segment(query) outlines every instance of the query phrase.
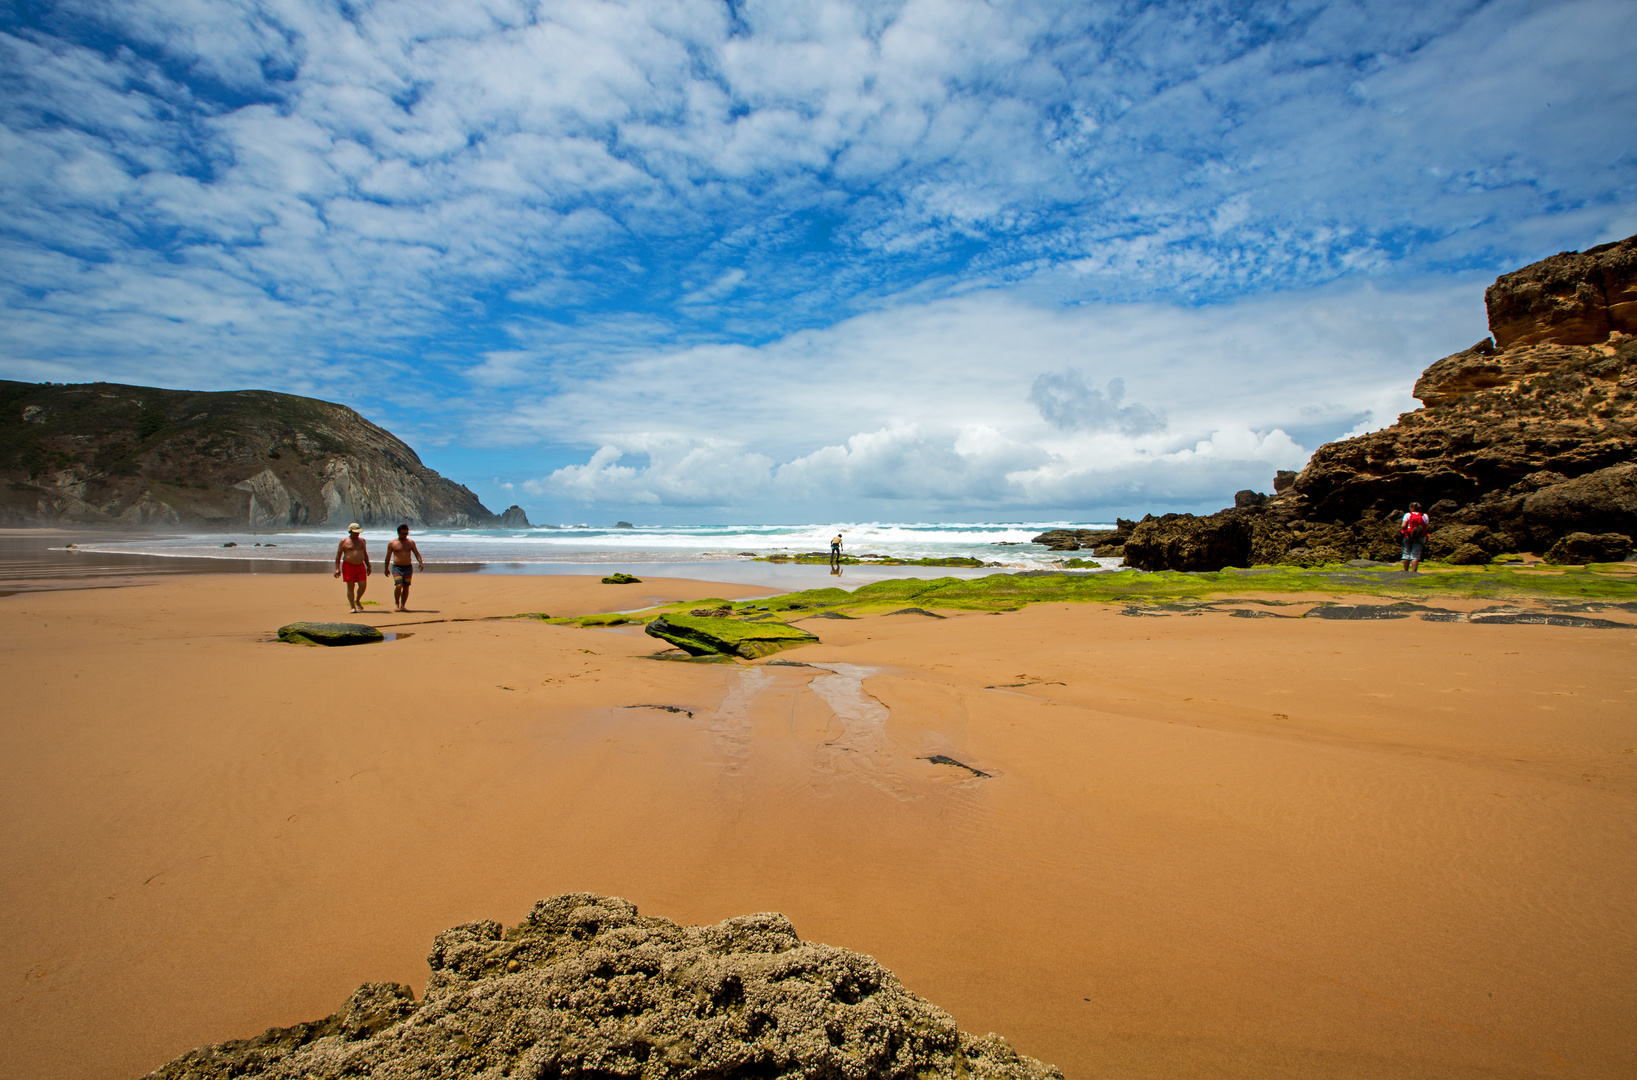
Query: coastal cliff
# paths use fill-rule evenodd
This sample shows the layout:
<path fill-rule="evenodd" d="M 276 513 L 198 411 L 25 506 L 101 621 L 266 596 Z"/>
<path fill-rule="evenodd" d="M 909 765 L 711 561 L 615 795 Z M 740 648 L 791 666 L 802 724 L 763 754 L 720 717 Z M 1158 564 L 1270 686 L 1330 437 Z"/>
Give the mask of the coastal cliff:
<path fill-rule="evenodd" d="M 1356 559 L 1393 560 L 1399 555 L 1398 517 L 1412 500 L 1424 504 L 1435 520 L 1428 555 L 1479 564 L 1507 551 L 1595 550 L 1613 558 L 1630 551 L 1637 526 L 1637 244 L 1636 236 L 1583 251 L 1562 253 L 1498 278 L 1485 295 L 1492 337 L 1428 366 L 1413 389 L 1422 406 L 1381 431 L 1321 446 L 1299 474 L 1280 473 L 1273 497 L 1241 491 L 1233 508 L 1205 517 L 1170 514 L 1137 522 L 1123 548 L 1128 564 L 1143 569 L 1209 570 L 1262 563 L 1307 565 Z"/>
<path fill-rule="evenodd" d="M 448 527 L 527 527 L 519 507 L 495 516 L 470 490 L 425 467 L 411 447 L 348 407 L 309 398 L 258 390 L 206 393 L 100 383 L 60 385 L 0 381 L 0 525 L 74 525 L 122 528 L 276 529 L 289 527 L 411 524 Z"/>
<path fill-rule="evenodd" d="M 979 1038 L 960 1032 L 948 1014 L 904 989 L 894 976 L 868 956 L 799 939 L 786 917 L 775 914 L 748 915 L 708 927 L 684 927 L 660 918 L 639 916 L 634 905 L 620 898 L 578 892 L 538 902 L 523 922 L 506 930 L 493 921 L 466 924 L 436 936 L 425 998 L 416 1003 L 409 987 L 391 983 L 366 983 L 330 1018 L 194 1050 L 155 1071 L 149 1080 L 227 1080 L 231 1078 L 466 1077 L 582 1077 L 681 1080 L 824 1077 L 890 1080 L 1063 1080 L 1060 1070 L 1016 1053 L 996 1035 Z"/>

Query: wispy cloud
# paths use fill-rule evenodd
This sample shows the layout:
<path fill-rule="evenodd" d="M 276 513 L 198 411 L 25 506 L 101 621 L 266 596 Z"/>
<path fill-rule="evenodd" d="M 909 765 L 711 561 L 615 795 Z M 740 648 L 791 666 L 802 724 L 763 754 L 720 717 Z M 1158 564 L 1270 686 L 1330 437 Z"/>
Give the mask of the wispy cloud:
<path fill-rule="evenodd" d="M 770 481 L 820 449 L 926 477 L 953 501 L 1047 490 L 1015 478 L 1038 468 L 954 451 L 955 431 L 988 429 L 1055 454 L 1042 439 L 1108 434 L 1197 440 L 1234 425 L 1196 418 L 1180 385 L 1098 365 L 1071 339 L 1032 359 L 1040 402 L 1010 383 L 940 419 L 910 406 L 939 385 L 940 320 L 978 311 L 998 320 L 961 331 L 986 342 L 1118 302 L 1156 319 L 1204 305 L 1235 309 L 1336 282 L 1433 283 L 1480 278 L 1550 252 L 1637 232 L 1637 157 L 1616 118 L 1637 113 L 1637 74 L 1625 56 L 1637 9 L 1620 0 L 1200 4 L 934 0 L 811 4 L 496 0 L 451 6 L 392 0 L 357 6 L 314 0 L 63 0 L 13 9 L 0 26 L 0 374 L 33 379 L 102 378 L 206 387 L 260 385 L 345 399 L 390 423 L 469 447 L 525 436 L 586 468 L 601 444 L 635 447 L 681 397 L 712 437 L 767 459 Z M 766 361 L 821 350 L 832 366 L 876 356 L 869 385 L 808 385 L 802 400 L 822 439 L 748 418 L 742 394 Z M 653 443 L 648 494 L 694 506 L 728 450 L 676 455 Z M 1318 374 L 1338 403 L 1382 400 L 1372 372 L 1344 367 Z M 613 490 L 617 458 L 548 497 Z M 708 362 L 716 385 L 681 388 L 674 371 Z M 879 457 L 921 438 L 956 456 Z M 618 374 L 623 397 L 593 402 L 585 389 Z M 1253 360 L 1196 386 L 1261 378 Z M 359 364 L 397 376 L 370 389 L 359 389 Z M 1200 454 L 1176 460 L 1177 476 L 1209 473 Z"/>

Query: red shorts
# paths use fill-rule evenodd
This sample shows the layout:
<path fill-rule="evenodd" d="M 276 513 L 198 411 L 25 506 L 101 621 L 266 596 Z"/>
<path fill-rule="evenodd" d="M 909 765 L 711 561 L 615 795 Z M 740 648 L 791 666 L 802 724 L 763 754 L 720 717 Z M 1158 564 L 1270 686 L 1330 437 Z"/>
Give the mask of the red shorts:
<path fill-rule="evenodd" d="M 368 565 L 361 563 L 356 564 L 344 562 L 341 565 L 342 578 L 344 582 L 366 582 L 369 570 Z"/>

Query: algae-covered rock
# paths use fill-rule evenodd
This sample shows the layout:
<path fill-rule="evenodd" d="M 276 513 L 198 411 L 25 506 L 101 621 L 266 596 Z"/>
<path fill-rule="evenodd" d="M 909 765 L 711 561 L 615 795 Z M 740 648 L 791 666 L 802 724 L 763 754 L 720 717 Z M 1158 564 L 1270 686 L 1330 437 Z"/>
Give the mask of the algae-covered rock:
<path fill-rule="evenodd" d="M 998 1035 L 977 1038 L 959 1031 L 949 1014 L 904 989 L 894 975 L 868 956 L 801 940 L 784 915 L 747 915 L 705 928 L 642 915 L 626 900 L 580 893 L 539 901 L 522 923 L 507 929 L 492 921 L 469 923 L 436 936 L 425 998 L 413 1004 L 407 987 L 370 983 L 328 1019 L 197 1049 L 153 1072 L 148 1080 L 227 1080 L 231 1077 L 336 1080 L 346 1077 L 588 1077 L 651 1080 L 728 1080 L 732 1078 L 871 1080 L 1062 1080 L 1058 1069 L 1017 1053 Z"/>
<path fill-rule="evenodd" d="M 645 632 L 679 647 L 692 655 L 727 654 L 752 659 L 795 646 L 819 642 L 819 638 L 807 631 L 781 622 L 749 622 L 726 618 L 672 614 L 656 618 L 647 624 Z"/>
<path fill-rule="evenodd" d="M 296 622 L 280 628 L 277 635 L 280 641 L 313 645 L 336 646 L 354 645 L 380 642 L 384 640 L 384 635 L 379 629 L 365 624 L 320 622 Z"/>
<path fill-rule="evenodd" d="M 641 579 L 631 575 L 621 572 L 617 572 L 611 575 L 601 578 L 602 583 L 609 584 L 622 584 L 641 583 Z"/>

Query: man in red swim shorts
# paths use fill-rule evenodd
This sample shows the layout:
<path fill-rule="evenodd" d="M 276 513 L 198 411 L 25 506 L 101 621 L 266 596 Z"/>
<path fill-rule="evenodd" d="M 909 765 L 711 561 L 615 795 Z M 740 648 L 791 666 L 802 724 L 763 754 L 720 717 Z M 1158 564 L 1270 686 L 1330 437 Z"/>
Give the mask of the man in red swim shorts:
<path fill-rule="evenodd" d="M 370 563 L 365 540 L 360 536 L 361 526 L 355 522 L 348 526 L 348 536 L 339 543 L 335 559 L 335 576 L 345 581 L 350 611 L 361 612 L 370 569 Z"/>

